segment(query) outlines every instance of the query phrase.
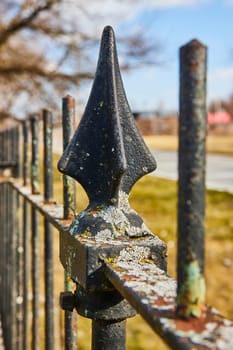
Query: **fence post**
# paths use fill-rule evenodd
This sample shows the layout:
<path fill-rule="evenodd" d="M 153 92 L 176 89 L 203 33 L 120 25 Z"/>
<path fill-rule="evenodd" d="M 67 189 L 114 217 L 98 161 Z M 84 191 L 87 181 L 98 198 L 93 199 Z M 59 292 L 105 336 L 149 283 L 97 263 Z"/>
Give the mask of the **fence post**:
<path fill-rule="evenodd" d="M 100 260 L 103 256 L 111 258 L 118 255 L 128 244 L 131 249 L 131 239 L 136 237 L 143 240 L 144 236 L 152 235 L 136 212 L 131 209 L 128 202 L 129 193 L 133 185 L 139 178 L 155 169 L 156 163 L 141 137 L 136 126 L 126 98 L 121 78 L 117 56 L 114 33 L 111 27 L 106 27 L 103 33 L 97 69 L 91 93 L 82 119 L 74 135 L 58 163 L 58 167 L 61 172 L 72 177 L 80 183 L 86 191 L 90 202 L 87 208 L 74 219 L 68 233 L 60 234 L 60 257 L 65 269 L 67 268 L 76 284 L 75 296 L 69 299 L 71 305 L 64 299 L 64 305 L 71 308 L 76 307 L 77 312 L 83 316 L 92 319 L 92 350 L 121 350 L 125 349 L 125 331 L 126 319 L 135 315 L 135 311 L 114 287 L 107 280 L 102 269 Z M 150 248 L 143 246 L 141 250 Z"/>
<path fill-rule="evenodd" d="M 69 96 L 64 97 L 62 101 L 62 119 L 63 141 L 63 150 L 64 152 L 71 139 L 72 135 L 74 131 L 75 111 L 75 101 L 73 97 Z M 63 174 L 63 190 L 64 212 L 64 219 L 69 219 L 74 218 L 75 214 L 76 204 L 76 197 L 75 182 L 70 176 Z M 74 312 L 69 310 L 65 310 L 65 350 L 77 350 L 77 314 Z M 72 282 L 70 274 L 65 270 L 64 273 L 64 284 L 65 292 L 72 293 L 74 283 Z"/>
<path fill-rule="evenodd" d="M 185 318 L 191 316 L 200 317 L 205 307 L 204 253 L 204 243 L 205 195 L 205 151 L 206 127 L 206 47 L 196 40 L 193 40 L 180 49 L 180 82 L 179 149 L 179 183 L 178 206 L 178 284 L 177 307 L 178 315 Z"/>
<path fill-rule="evenodd" d="M 29 122 L 26 118 L 23 122 L 23 161 L 23 171 L 22 169 L 23 177 L 23 184 L 25 187 L 28 183 L 29 175 Z"/>
<path fill-rule="evenodd" d="M 23 349 L 26 350 L 29 348 L 28 325 L 28 292 L 29 286 L 28 284 L 30 272 L 29 263 L 29 231 L 28 204 L 26 199 L 24 197 L 23 202 L 23 244 L 23 250 L 24 254 L 23 259 L 24 262 L 23 267 L 23 322 Z M 25 119 L 23 122 L 23 185 L 26 186 L 29 180 L 29 120 Z"/>
<path fill-rule="evenodd" d="M 39 333 L 40 329 L 39 324 L 39 245 L 38 214 L 35 208 L 33 206 L 31 209 L 31 219 L 32 241 L 32 292 L 33 296 L 32 303 L 32 350 L 39 350 L 40 339 L 40 335 Z M 32 194 L 39 194 L 40 190 L 39 187 L 39 127 L 38 118 L 35 114 L 31 118 L 31 132 L 32 144 L 31 167 L 31 180 Z"/>
<path fill-rule="evenodd" d="M 20 175 L 20 158 L 21 156 L 19 150 L 20 150 L 19 145 L 19 126 L 17 125 L 12 131 L 13 135 L 11 136 L 12 138 L 12 160 L 13 160 L 15 164 L 12 171 L 14 177 L 19 177 Z"/>
<path fill-rule="evenodd" d="M 45 217 L 44 220 L 44 250 L 45 262 L 44 266 L 45 286 L 45 350 L 53 350 L 54 332 L 53 312 L 54 307 L 53 286 L 53 230 L 51 225 Z M 43 136 L 44 154 L 43 158 L 44 162 L 44 199 L 45 203 L 51 203 L 53 196 L 53 167 L 52 144 L 52 131 L 53 127 L 52 122 L 52 113 L 47 110 L 43 110 Z"/>

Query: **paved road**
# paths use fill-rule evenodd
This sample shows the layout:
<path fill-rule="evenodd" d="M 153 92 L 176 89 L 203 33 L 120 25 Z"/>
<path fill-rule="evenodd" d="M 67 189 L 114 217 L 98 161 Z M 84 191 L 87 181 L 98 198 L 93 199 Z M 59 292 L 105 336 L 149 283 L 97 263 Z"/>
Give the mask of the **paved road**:
<path fill-rule="evenodd" d="M 207 155 L 207 163 L 206 180 L 207 188 L 214 189 L 222 191 L 227 191 L 233 193 L 233 157 L 228 156 L 212 155 Z M 157 162 L 157 169 L 154 173 L 155 176 L 162 177 L 170 179 L 177 179 L 178 175 L 177 168 L 178 164 L 177 159 L 177 152 L 159 151 L 154 151 L 153 153 Z"/>
<path fill-rule="evenodd" d="M 223 191 L 227 191 L 233 193 L 233 157 L 229 157 L 216 155 L 207 155 L 207 187 L 213 189 Z M 153 152 L 157 163 L 157 168 L 155 172 L 155 176 L 177 180 L 177 174 L 177 153 L 175 152 L 162 151 L 158 150 L 158 151 Z M 61 129 L 56 129 L 56 136 L 53 141 L 54 151 L 61 155 L 62 152 L 62 133 Z"/>

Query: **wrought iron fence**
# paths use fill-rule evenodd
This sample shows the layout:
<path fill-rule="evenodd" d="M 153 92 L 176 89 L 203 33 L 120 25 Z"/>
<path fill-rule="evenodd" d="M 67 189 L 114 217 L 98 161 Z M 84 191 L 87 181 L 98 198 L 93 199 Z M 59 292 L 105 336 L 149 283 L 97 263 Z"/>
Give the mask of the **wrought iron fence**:
<path fill-rule="evenodd" d="M 60 259 L 64 269 L 65 292 L 61 292 L 60 303 L 65 312 L 64 330 L 65 334 L 64 343 L 60 345 L 66 349 L 77 349 L 77 333 L 76 312 L 92 320 L 92 350 L 125 349 L 126 319 L 133 316 L 138 312 L 172 349 L 233 349 L 233 323 L 220 315 L 215 309 L 207 307 L 205 303 L 204 260 L 205 158 L 206 112 L 205 104 L 206 76 L 206 47 L 195 40 L 181 48 L 180 87 L 180 116 L 178 237 L 178 285 L 166 272 L 166 245 L 147 228 L 143 221 L 128 203 L 129 191 L 139 178 L 155 169 L 156 163 L 137 129 L 124 92 L 117 58 L 114 35 L 111 27 L 106 27 L 103 34 L 95 80 L 85 112 L 77 130 L 73 135 L 74 99 L 69 96 L 63 99 L 63 142 L 64 152 L 58 163 L 58 168 L 63 174 L 63 189 L 64 205 L 58 205 L 54 200 L 53 191 L 52 130 L 52 115 L 48 110 L 43 110 L 43 190 L 40 182 L 39 165 L 40 144 L 38 116 L 34 115 L 15 126 L 0 132 L 0 165 L 2 178 L 0 185 L 0 226 L 1 230 L 0 263 L 0 285 L 1 291 L 0 306 L 5 346 L 6 350 L 25 349 L 57 348 L 54 329 L 56 297 L 54 293 L 53 228 L 60 232 Z M 87 209 L 75 215 L 75 186 L 72 178 L 80 182 L 88 194 L 89 202 Z M 45 307 L 43 326 L 45 337 L 44 345 L 40 340 L 40 294 L 41 246 L 43 247 L 43 276 Z M 43 219 L 44 241 L 41 245 L 41 218 Z M 6 169 L 11 171 L 10 176 L 5 174 Z"/>

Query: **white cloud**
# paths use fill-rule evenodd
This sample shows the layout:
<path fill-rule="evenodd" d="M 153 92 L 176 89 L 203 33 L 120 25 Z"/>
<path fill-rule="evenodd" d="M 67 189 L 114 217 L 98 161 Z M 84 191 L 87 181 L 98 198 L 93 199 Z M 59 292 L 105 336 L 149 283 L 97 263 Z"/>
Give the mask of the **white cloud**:
<path fill-rule="evenodd" d="M 209 79 L 213 81 L 213 80 L 218 81 L 224 81 L 228 80 L 233 81 L 233 67 L 224 67 L 211 71 L 209 74 Z"/>
<path fill-rule="evenodd" d="M 144 0 L 143 4 L 147 6 L 150 6 L 156 8 L 167 8 L 172 7 L 189 6 L 198 5 L 203 3 L 207 1 L 201 0 L 167 0 L 163 1 L 159 0 Z"/>
<path fill-rule="evenodd" d="M 221 67 L 216 69 L 209 72 L 208 77 L 208 86 L 207 90 L 208 100 L 209 102 L 213 100 L 221 99 L 225 99 L 232 93 L 233 89 L 233 67 Z"/>
<path fill-rule="evenodd" d="M 153 8 L 157 9 L 177 7 L 184 7 L 196 5 L 200 5 L 211 0 L 162 0 L 164 1 L 158 0 L 143 0 L 145 1 L 137 0 L 127 0 L 123 1 L 115 0 L 90 0 L 85 4 L 86 9 L 92 13 L 98 13 L 98 14 L 102 13 L 102 15 L 109 13 L 118 13 L 122 12 L 126 15 L 129 13 L 135 12 L 144 8 Z"/>
<path fill-rule="evenodd" d="M 103 22 L 108 23 L 112 25 L 116 25 L 136 16 L 141 11 L 145 9 L 163 9 L 179 7 L 184 7 L 197 6 L 213 0 L 143 0 L 145 1 L 137 0 L 89 0 L 84 2 L 83 0 L 70 0 L 66 2 L 70 5 L 69 6 L 65 5 L 64 14 L 65 17 L 75 21 L 79 27 L 86 28 L 92 31 L 94 30 L 97 35 L 103 26 Z"/>

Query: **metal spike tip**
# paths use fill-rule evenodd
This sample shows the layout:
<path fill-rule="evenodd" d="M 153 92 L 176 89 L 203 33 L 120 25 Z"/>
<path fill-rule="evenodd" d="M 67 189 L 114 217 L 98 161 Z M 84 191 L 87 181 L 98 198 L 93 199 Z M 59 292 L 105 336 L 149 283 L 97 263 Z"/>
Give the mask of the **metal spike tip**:
<path fill-rule="evenodd" d="M 82 119 L 79 126 L 59 162 L 58 167 L 60 171 L 72 177 L 82 184 L 89 197 L 91 206 L 98 205 L 105 205 L 117 203 L 120 191 L 128 194 L 132 186 L 139 178 L 155 169 L 156 165 L 155 160 L 146 146 L 135 124 L 134 119 L 126 98 L 121 78 L 117 54 L 113 29 L 108 25 L 103 32 L 97 68 L 90 96 Z"/>

